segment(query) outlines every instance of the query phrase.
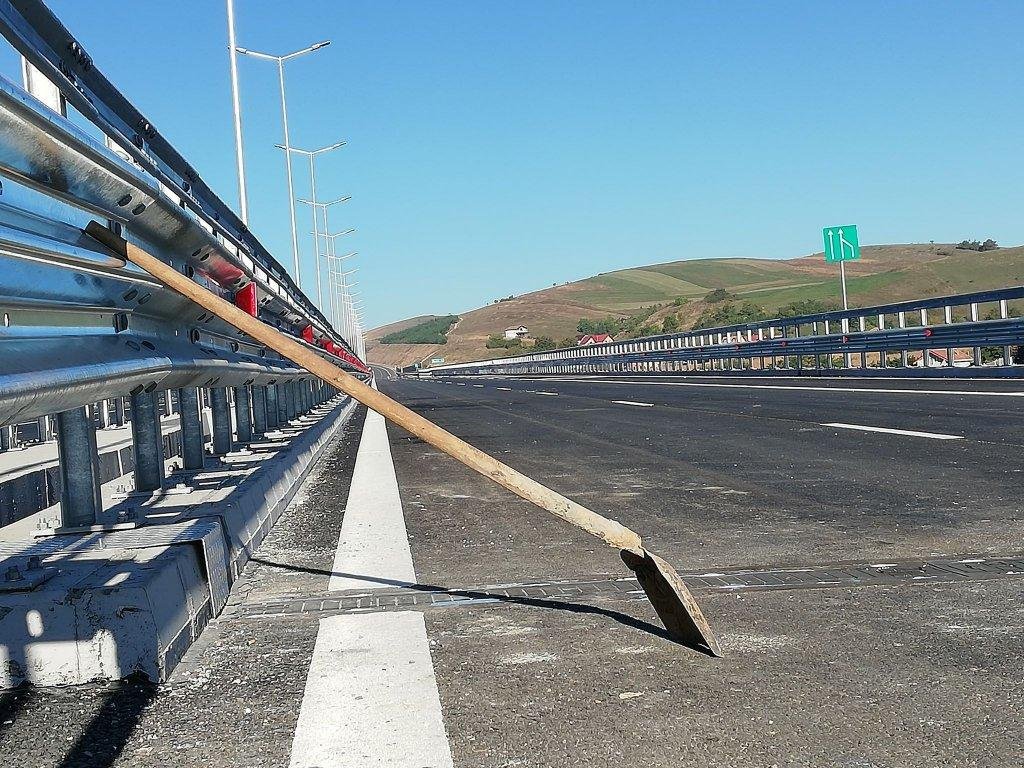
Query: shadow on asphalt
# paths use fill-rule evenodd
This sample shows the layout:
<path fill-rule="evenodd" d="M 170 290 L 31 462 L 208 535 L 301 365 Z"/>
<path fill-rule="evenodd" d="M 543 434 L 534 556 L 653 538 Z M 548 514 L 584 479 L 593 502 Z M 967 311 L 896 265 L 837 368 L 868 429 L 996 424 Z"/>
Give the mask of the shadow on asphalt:
<path fill-rule="evenodd" d="M 704 655 L 713 656 L 710 650 L 700 645 L 691 645 L 678 642 L 662 627 L 618 611 L 582 603 L 576 603 L 550 599 L 512 596 L 483 591 L 463 589 L 455 589 L 429 584 L 410 584 L 406 582 L 288 564 L 252 557 L 250 562 L 274 568 L 319 575 L 355 578 L 384 585 L 428 593 L 437 593 L 482 600 L 493 601 L 568 612 L 603 616 L 623 625 L 669 641 L 688 648 Z"/>
<path fill-rule="evenodd" d="M 139 723 L 146 708 L 157 696 L 158 686 L 139 675 L 106 686 L 97 694 L 95 707 L 90 703 L 93 715 L 64 755 L 54 765 L 58 768 L 109 768 L 117 762 Z M 31 707 L 33 697 L 47 695 L 47 691 L 23 685 L 18 688 L 0 692 L 0 744 L 4 741 L 3 732 L 14 727 L 21 713 Z M 56 744 L 51 743 L 38 751 L 42 754 L 52 753 Z M 45 739 L 47 734 L 39 734 L 39 738 Z"/>
<path fill-rule="evenodd" d="M 102 694 L 102 703 L 57 767 L 60 768 L 109 768 L 117 761 L 139 722 L 145 709 L 157 696 L 158 686 L 141 677 L 134 677 L 111 684 Z"/>

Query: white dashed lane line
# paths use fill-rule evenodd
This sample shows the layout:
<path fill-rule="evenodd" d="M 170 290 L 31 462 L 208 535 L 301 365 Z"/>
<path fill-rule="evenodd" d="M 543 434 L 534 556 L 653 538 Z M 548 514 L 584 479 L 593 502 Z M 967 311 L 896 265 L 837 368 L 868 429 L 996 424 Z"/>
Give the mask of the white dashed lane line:
<path fill-rule="evenodd" d="M 639 402 L 622 400 L 613 400 L 612 403 L 632 406 L 641 407 L 654 407 L 654 404 L 650 403 Z"/>
<path fill-rule="evenodd" d="M 653 386 L 765 390 L 811 391 L 837 393 L 872 394 L 941 395 L 985 397 L 1006 397 L 1017 398 L 1024 397 L 1024 391 L 1001 391 L 883 388 L 827 386 L 787 385 L 736 383 L 694 382 L 621 380 L 592 377 L 584 378 L 560 378 L 548 380 L 575 383 L 591 383 L 612 384 L 626 386 Z"/>
<path fill-rule="evenodd" d="M 953 440 L 964 439 L 964 436 L 897 429 L 873 426 L 839 423 L 825 423 L 821 426 L 844 429 L 881 433 L 943 440 Z"/>

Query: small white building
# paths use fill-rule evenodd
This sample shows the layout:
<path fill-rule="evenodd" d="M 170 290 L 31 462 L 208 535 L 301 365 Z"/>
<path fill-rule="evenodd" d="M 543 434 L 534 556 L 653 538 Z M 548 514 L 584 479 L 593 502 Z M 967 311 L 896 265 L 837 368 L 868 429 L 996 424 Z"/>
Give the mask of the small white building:
<path fill-rule="evenodd" d="M 520 325 L 521 326 L 504 329 L 504 337 L 506 340 L 521 339 L 527 338 L 528 330 L 526 326 Z"/>

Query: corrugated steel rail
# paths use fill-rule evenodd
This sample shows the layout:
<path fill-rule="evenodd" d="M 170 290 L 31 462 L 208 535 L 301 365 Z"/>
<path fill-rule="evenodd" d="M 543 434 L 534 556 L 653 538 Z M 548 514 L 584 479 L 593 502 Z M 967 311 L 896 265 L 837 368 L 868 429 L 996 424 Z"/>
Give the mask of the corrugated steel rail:
<path fill-rule="evenodd" d="M 87 222 L 100 221 L 210 289 L 356 373 L 366 376 L 370 371 L 284 269 L 195 170 L 111 82 L 52 12 L 39 0 L 0 0 L 0 32 L 23 58 L 26 89 L 0 77 L 0 451 L 18 447 L 15 426 L 37 418 L 39 440 L 57 439 L 61 458 L 61 498 L 65 524 L 95 524 L 101 511 L 94 426 L 132 418 L 136 490 L 155 490 L 163 483 L 164 446 L 160 435 L 160 415 L 180 410 L 184 468 L 202 466 L 205 441 L 199 409 L 208 405 L 212 411 L 214 453 L 221 453 L 324 402 L 333 392 L 288 361 L 170 291 L 81 232 Z"/>
<path fill-rule="evenodd" d="M 483 361 L 432 367 L 427 373 L 470 375 L 588 374 L 637 373 L 784 375 L 1017 377 L 1024 374 L 1024 367 L 1014 363 L 1014 349 L 1024 342 L 1024 318 L 1013 317 L 1011 302 L 1024 298 L 1024 285 L 1005 289 L 945 296 L 883 305 L 784 318 L 533 353 Z"/>

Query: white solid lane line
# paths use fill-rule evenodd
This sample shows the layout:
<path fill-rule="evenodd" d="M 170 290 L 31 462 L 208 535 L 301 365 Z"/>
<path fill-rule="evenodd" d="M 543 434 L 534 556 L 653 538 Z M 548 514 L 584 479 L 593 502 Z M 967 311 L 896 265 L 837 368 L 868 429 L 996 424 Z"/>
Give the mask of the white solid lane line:
<path fill-rule="evenodd" d="M 417 583 L 410 550 L 399 491 L 384 418 L 372 410 L 367 410 L 329 585 L 329 590 L 392 588 L 397 585 Z"/>
<path fill-rule="evenodd" d="M 577 383 L 590 383 L 594 382 L 632 386 L 664 386 L 743 389 L 813 391 L 847 393 L 916 394 L 933 395 L 1016 397 L 1024 397 L 1024 391 L 1004 392 L 994 392 L 963 390 L 888 389 L 876 388 L 803 386 L 789 385 L 759 385 L 736 383 L 736 384 L 697 382 L 635 381 L 636 380 L 625 381 L 613 379 L 587 378 L 572 378 L 570 379 L 547 379 L 551 381 L 559 381 Z"/>
<path fill-rule="evenodd" d="M 368 768 L 373 765 L 394 768 L 452 768 L 453 760 L 447 737 L 423 617 L 419 612 L 386 612 L 329 617 L 321 619 L 293 742 L 289 768 Z"/>
<path fill-rule="evenodd" d="M 821 426 L 837 428 L 883 433 L 926 438 L 944 440 L 952 440 L 965 439 L 964 436 L 897 429 L 871 426 L 841 423 L 825 423 Z"/>
<path fill-rule="evenodd" d="M 622 400 L 613 400 L 612 403 L 634 406 L 641 407 L 654 407 L 654 404 L 650 403 L 639 402 Z"/>

